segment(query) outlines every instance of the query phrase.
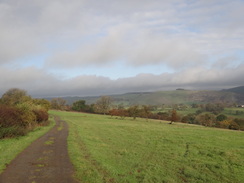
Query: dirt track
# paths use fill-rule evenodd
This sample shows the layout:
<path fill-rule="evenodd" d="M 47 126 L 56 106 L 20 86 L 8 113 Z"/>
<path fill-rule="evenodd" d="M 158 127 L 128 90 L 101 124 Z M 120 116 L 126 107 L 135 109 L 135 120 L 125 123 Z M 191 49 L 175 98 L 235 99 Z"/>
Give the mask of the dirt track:
<path fill-rule="evenodd" d="M 0 176 L 0 183 L 77 183 L 77 181 L 72 178 L 74 172 L 73 167 L 69 159 L 67 149 L 67 145 L 68 127 L 65 121 L 61 121 L 57 116 L 55 119 L 56 123 L 55 127 L 43 136 L 34 142 L 14 159 L 7 167 L 4 172 Z"/>

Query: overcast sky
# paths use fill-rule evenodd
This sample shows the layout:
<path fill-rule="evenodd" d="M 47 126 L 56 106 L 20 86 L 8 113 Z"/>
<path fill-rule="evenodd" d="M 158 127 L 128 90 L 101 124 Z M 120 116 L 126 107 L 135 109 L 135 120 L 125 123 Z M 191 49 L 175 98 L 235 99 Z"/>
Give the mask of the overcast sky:
<path fill-rule="evenodd" d="M 244 0 L 238 0 L 96 0 L 0 0 L 0 95 L 12 87 L 27 90 L 29 94 L 35 97 L 56 96 L 66 96 L 77 95 L 82 96 L 101 95 L 140 91 L 146 91 L 169 90 L 178 88 L 195 89 L 220 89 L 244 85 Z"/>

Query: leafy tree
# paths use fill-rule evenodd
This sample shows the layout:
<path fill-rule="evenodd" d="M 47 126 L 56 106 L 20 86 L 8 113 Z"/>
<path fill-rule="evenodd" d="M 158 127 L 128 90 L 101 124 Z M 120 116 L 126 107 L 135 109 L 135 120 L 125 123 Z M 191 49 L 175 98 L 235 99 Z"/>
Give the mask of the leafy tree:
<path fill-rule="evenodd" d="M 95 113 L 96 107 L 96 105 L 95 104 L 91 104 L 90 106 L 89 104 L 89 107 L 87 111 L 87 112 L 94 113 Z"/>
<path fill-rule="evenodd" d="M 32 110 L 36 118 L 36 122 L 39 123 L 44 122 L 42 121 L 47 121 L 48 119 L 48 113 L 45 108 L 41 108 L 37 106 L 38 107 L 36 107 Z"/>
<path fill-rule="evenodd" d="M 227 116 L 223 114 L 221 114 L 217 116 L 216 119 L 217 122 L 226 120 L 227 118 Z"/>
<path fill-rule="evenodd" d="M 200 114 L 203 113 L 203 110 L 200 109 L 195 112 L 197 116 L 198 115 Z"/>
<path fill-rule="evenodd" d="M 216 104 L 209 103 L 205 105 L 205 110 L 209 112 L 212 112 L 213 114 L 217 114 L 224 110 L 224 106 L 221 104 L 220 103 Z"/>
<path fill-rule="evenodd" d="M 240 128 L 240 130 L 244 130 L 244 119 L 242 118 L 243 119 L 237 118 L 236 119 L 235 117 L 234 122 L 237 123 Z"/>
<path fill-rule="evenodd" d="M 232 120 L 230 126 L 229 124 L 229 129 L 236 130 L 240 130 L 240 126 L 239 126 L 237 122 L 236 124 L 236 122 Z"/>
<path fill-rule="evenodd" d="M 86 111 L 88 108 L 87 104 L 86 106 L 86 101 L 84 100 L 79 100 L 75 102 L 72 104 L 72 110 L 79 111 Z"/>
<path fill-rule="evenodd" d="M 158 112 L 157 115 L 158 115 L 158 119 L 164 120 L 168 120 L 169 118 L 169 113 L 167 112 Z"/>
<path fill-rule="evenodd" d="M 51 104 L 48 100 L 44 99 L 33 99 L 33 103 L 36 105 L 42 106 L 47 112 L 50 108 L 51 106 Z"/>
<path fill-rule="evenodd" d="M 9 105 L 18 105 L 16 104 L 20 103 L 32 100 L 30 96 L 28 96 L 26 91 L 21 89 L 15 88 L 11 88 L 13 89 L 9 89 L 7 92 L 6 91 L 3 95 L 1 99 L 2 104 Z"/>
<path fill-rule="evenodd" d="M 128 113 L 128 114 L 131 118 L 132 116 L 135 121 L 136 117 L 138 117 L 139 113 L 139 110 L 140 112 L 138 105 L 133 105 L 135 106 L 132 106 L 127 109 Z"/>
<path fill-rule="evenodd" d="M 196 117 L 195 114 L 186 114 L 188 115 L 184 116 L 183 117 L 181 120 L 181 122 L 186 123 L 188 123 L 193 124 L 195 120 Z"/>
<path fill-rule="evenodd" d="M 23 102 L 25 103 L 20 103 L 16 105 L 17 108 L 21 110 L 21 117 L 23 124 L 23 126 L 27 127 L 31 127 L 34 123 L 36 121 L 36 117 L 33 111 L 34 106 L 33 103 L 29 102 Z"/>
<path fill-rule="evenodd" d="M 192 108 L 198 108 L 200 106 L 198 104 L 194 103 L 190 106 L 192 106 Z"/>
<path fill-rule="evenodd" d="M 216 119 L 215 115 L 207 113 L 203 113 L 205 114 L 199 114 L 196 118 L 196 119 L 199 125 L 200 124 L 204 126 L 208 126 L 212 127 L 210 126 L 215 126 L 215 123 Z"/>

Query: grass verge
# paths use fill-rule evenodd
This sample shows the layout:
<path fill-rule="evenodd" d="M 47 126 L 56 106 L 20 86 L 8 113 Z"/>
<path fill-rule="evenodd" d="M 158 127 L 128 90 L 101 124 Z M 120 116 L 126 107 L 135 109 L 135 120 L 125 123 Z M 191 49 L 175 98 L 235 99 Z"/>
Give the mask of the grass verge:
<path fill-rule="evenodd" d="M 54 119 L 51 117 L 49 118 L 50 122 L 50 125 L 46 126 L 38 127 L 34 130 L 28 133 L 27 135 L 14 138 L 1 139 L 0 142 L 0 173 L 4 170 L 9 163 L 22 151 L 27 147 L 35 140 L 46 133 L 48 131 L 55 125 Z"/>

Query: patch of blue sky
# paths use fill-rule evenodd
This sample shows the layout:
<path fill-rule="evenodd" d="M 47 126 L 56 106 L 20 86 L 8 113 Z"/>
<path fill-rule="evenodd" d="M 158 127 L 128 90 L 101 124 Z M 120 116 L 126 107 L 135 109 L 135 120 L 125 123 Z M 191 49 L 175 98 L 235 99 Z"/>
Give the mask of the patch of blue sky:
<path fill-rule="evenodd" d="M 139 74 L 143 73 L 147 73 L 157 75 L 159 75 L 163 73 L 171 73 L 175 72 L 171 69 L 162 64 L 160 65 L 154 65 L 140 66 L 134 67 L 130 66 L 130 67 L 125 64 L 119 63 L 110 66 L 92 67 L 90 66 L 81 68 L 65 69 L 50 69 L 49 72 L 50 72 L 58 77 L 62 79 L 69 79 L 83 75 L 93 75 L 107 77 L 111 79 L 111 80 L 115 80 L 121 78 L 125 78 L 134 77 Z"/>
<path fill-rule="evenodd" d="M 208 64 L 205 65 L 208 67 L 212 67 L 212 65 L 216 65 L 219 61 L 224 61 L 226 63 L 225 67 L 230 67 L 234 68 L 239 66 L 240 64 L 244 64 L 244 50 L 235 50 L 235 51 L 223 53 L 220 54 L 222 55 L 216 54 L 218 55 L 211 55 L 208 60 L 209 60 Z"/>
<path fill-rule="evenodd" d="M 49 53 L 42 53 L 44 54 L 36 55 L 30 55 L 23 57 L 22 57 L 19 59 L 14 60 L 14 62 L 13 63 L 8 65 L 7 67 L 12 69 L 16 68 L 20 68 L 33 67 L 40 69 L 43 68 L 45 61 L 50 55 Z"/>

